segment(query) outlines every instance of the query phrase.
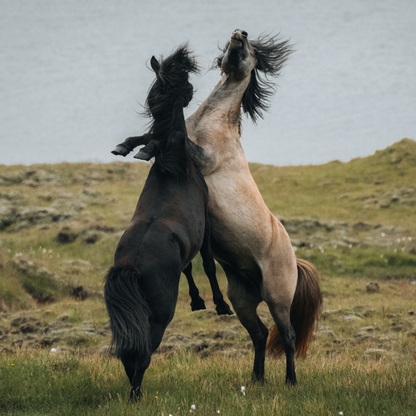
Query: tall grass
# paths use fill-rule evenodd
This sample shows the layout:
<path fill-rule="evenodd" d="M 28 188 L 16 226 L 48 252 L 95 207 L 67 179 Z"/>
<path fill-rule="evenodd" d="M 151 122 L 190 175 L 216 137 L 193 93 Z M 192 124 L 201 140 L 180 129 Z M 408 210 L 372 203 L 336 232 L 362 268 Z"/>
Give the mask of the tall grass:
<path fill-rule="evenodd" d="M 262 384 L 249 381 L 253 356 L 228 358 L 218 356 L 208 360 L 199 358 L 193 353 L 177 352 L 169 357 L 155 356 L 145 376 L 143 400 L 138 404 L 128 404 L 129 385 L 121 364 L 114 359 L 100 356 L 60 355 L 42 352 L 21 351 L 14 356 L 0 356 L 0 413 L 8 415 L 134 415 L 187 415 L 191 414 L 202 415 L 339 415 L 341 411 L 345 415 L 413 415 L 416 407 L 416 373 L 415 363 L 408 363 L 398 360 L 373 360 L 352 361 L 348 356 L 331 358 L 318 356 L 297 363 L 299 384 L 296 388 L 284 385 L 284 362 L 268 362 L 267 382 Z M 244 395 L 240 386 L 245 386 Z"/>

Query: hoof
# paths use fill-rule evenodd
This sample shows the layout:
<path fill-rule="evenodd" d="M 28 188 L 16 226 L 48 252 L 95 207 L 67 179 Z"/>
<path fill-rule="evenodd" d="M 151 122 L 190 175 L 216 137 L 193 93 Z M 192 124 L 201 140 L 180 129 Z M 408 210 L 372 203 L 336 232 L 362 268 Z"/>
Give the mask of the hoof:
<path fill-rule="evenodd" d="M 293 386 L 297 385 L 297 381 L 296 378 L 293 380 L 292 380 L 288 378 L 286 378 L 286 384 L 292 386 Z"/>
<path fill-rule="evenodd" d="M 191 302 L 191 307 L 192 311 L 203 310 L 207 309 L 206 308 L 204 301 L 201 298 L 201 301 L 195 302 Z"/>
<path fill-rule="evenodd" d="M 133 157 L 140 160 L 142 160 L 149 161 L 153 156 L 152 154 L 148 153 L 145 152 L 141 150 Z"/>
<path fill-rule="evenodd" d="M 258 383 L 263 384 L 261 385 L 265 384 L 265 382 L 264 375 L 257 375 L 253 373 L 252 376 L 252 381 Z"/>
<path fill-rule="evenodd" d="M 216 306 L 216 310 L 218 315 L 233 315 L 233 313 L 229 306 L 226 302 L 224 302 L 219 305 Z"/>
<path fill-rule="evenodd" d="M 129 402 L 132 403 L 136 403 L 140 401 L 141 399 L 142 393 L 141 395 L 140 387 L 136 390 L 138 391 L 134 391 L 133 388 L 131 388 L 130 393 Z"/>
<path fill-rule="evenodd" d="M 119 155 L 124 157 L 130 152 L 127 148 L 122 145 L 117 145 L 116 147 L 111 153 L 115 155 Z"/>

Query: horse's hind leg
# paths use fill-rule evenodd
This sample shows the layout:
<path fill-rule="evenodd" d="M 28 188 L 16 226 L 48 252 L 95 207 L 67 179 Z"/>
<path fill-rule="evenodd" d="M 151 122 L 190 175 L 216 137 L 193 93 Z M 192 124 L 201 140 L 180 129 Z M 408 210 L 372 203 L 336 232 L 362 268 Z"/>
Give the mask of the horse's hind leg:
<path fill-rule="evenodd" d="M 297 383 L 294 362 L 295 348 L 296 334 L 290 322 L 290 307 L 269 302 L 268 305 L 274 320 L 283 344 L 284 351 L 286 356 L 286 383 L 295 385 Z"/>
<path fill-rule="evenodd" d="M 241 323 L 247 330 L 252 340 L 255 352 L 255 356 L 253 368 L 253 379 L 257 381 L 264 381 L 265 350 L 268 334 L 268 330 L 257 315 L 257 307 L 262 300 L 260 294 L 259 287 L 245 277 L 240 275 L 236 270 L 229 266 L 223 265 L 224 270 L 227 276 L 228 282 L 228 296 L 237 315 Z"/>
<path fill-rule="evenodd" d="M 133 353 L 129 353 L 121 356 L 120 358 L 123 364 L 131 385 L 130 396 L 130 401 L 135 401 L 140 400 L 142 394 L 141 391 L 141 386 L 144 374 L 150 363 L 150 354 L 146 354 L 145 356 Z"/>
<path fill-rule="evenodd" d="M 207 219 L 205 230 L 204 239 L 200 251 L 203 262 L 203 266 L 210 283 L 213 295 L 213 301 L 216 306 L 216 310 L 218 315 L 226 315 L 224 314 L 232 315 L 233 313 L 228 304 L 224 301 L 222 293 L 219 287 L 218 282 L 216 275 L 216 268 L 215 263 L 212 252 L 210 242 L 210 232 L 209 223 Z"/>
<path fill-rule="evenodd" d="M 199 291 L 194 281 L 192 274 L 192 263 L 190 262 L 183 271 L 187 279 L 189 287 L 189 294 L 191 298 L 191 307 L 192 311 L 206 309 L 206 307 L 204 301 L 199 295 Z"/>
<path fill-rule="evenodd" d="M 267 270 L 263 272 L 262 296 L 269 308 L 271 314 L 276 324 L 286 358 L 286 384 L 297 384 L 294 361 L 296 336 L 290 321 L 290 309 L 295 291 L 297 278 L 296 263 L 293 267 L 286 267 L 284 272 L 279 273 L 275 271 L 269 273 Z"/>

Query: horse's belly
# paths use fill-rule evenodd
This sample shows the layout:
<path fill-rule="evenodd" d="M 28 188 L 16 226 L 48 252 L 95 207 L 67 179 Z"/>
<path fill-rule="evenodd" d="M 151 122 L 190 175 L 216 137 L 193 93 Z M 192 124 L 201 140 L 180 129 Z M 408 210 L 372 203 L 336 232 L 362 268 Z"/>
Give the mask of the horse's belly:
<path fill-rule="evenodd" d="M 255 197 L 243 193 L 239 193 L 237 187 L 231 184 L 227 186 L 217 186 L 207 181 L 210 193 L 209 213 L 214 254 L 218 259 L 242 268 L 252 268 L 260 263 L 265 254 L 272 238 L 272 215 L 261 198 L 261 202 Z"/>

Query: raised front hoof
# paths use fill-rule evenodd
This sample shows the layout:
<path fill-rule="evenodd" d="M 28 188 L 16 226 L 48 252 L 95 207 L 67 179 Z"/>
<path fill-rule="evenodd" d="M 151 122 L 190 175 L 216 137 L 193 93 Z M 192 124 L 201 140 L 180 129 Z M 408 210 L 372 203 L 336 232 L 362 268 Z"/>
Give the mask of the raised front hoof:
<path fill-rule="evenodd" d="M 224 301 L 216 306 L 216 310 L 218 315 L 233 315 L 233 312 L 227 303 Z"/>
<path fill-rule="evenodd" d="M 131 152 L 125 147 L 121 145 L 117 145 L 116 147 L 111 153 L 115 155 L 119 155 L 124 157 Z"/>
<path fill-rule="evenodd" d="M 141 150 L 133 157 L 140 160 L 142 160 L 149 161 L 153 156 L 152 154 L 144 152 L 145 151 Z"/>
<path fill-rule="evenodd" d="M 207 309 L 206 308 L 205 304 L 203 299 L 201 298 L 200 300 L 191 302 L 191 307 L 192 311 L 203 310 Z"/>

